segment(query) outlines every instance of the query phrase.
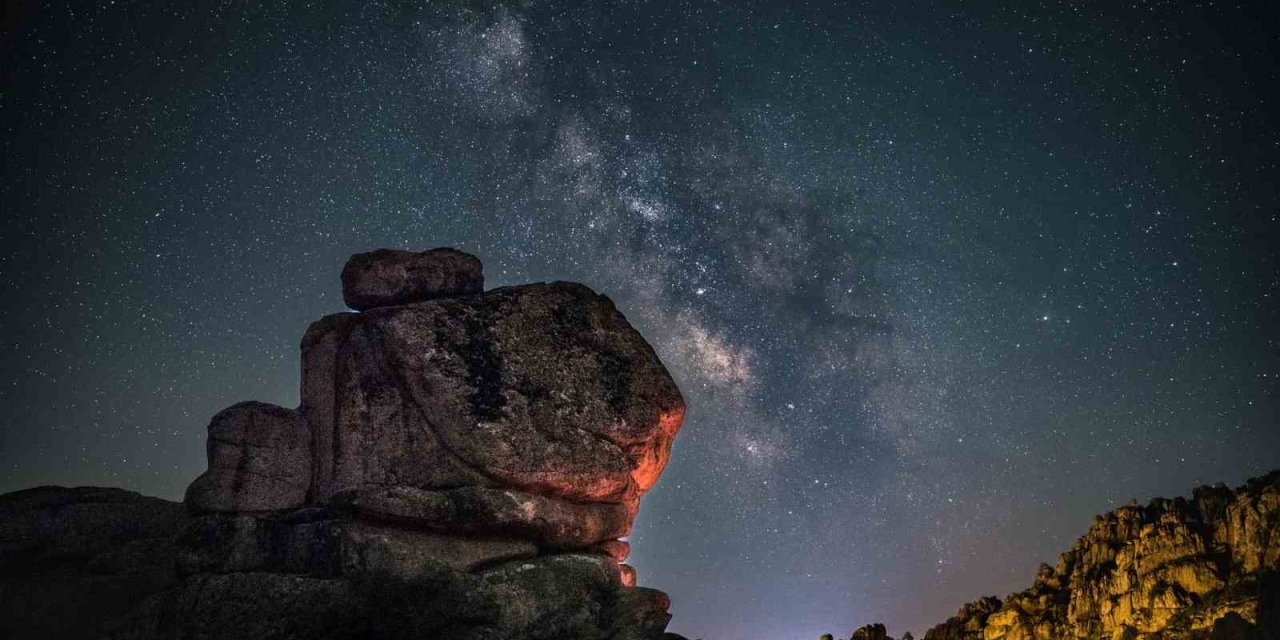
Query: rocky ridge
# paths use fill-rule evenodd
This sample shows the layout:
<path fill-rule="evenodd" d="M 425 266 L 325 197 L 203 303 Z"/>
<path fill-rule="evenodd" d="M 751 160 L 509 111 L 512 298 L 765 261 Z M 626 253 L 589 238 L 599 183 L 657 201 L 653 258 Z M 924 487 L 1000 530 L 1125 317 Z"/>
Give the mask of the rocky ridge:
<path fill-rule="evenodd" d="M 483 291 L 482 265 L 475 257 L 448 248 L 419 253 L 383 250 L 353 256 L 342 273 L 344 301 L 359 312 L 334 313 L 311 324 L 302 340 L 302 403 L 296 410 L 258 402 L 239 403 L 214 415 L 208 430 L 208 470 L 189 486 L 183 506 L 116 490 L 44 488 L 1 497 L 0 602 L 0 635 L 17 638 L 74 635 L 117 638 L 456 638 L 663 639 L 669 601 L 664 593 L 636 586 L 626 540 L 643 494 L 658 480 L 684 415 L 682 395 L 650 347 L 608 300 L 580 284 L 555 282 Z M 47 583 L 52 575 L 76 592 L 36 591 L 74 611 L 126 583 L 135 585 L 131 599 L 98 618 L 77 621 L 24 611 L 24 588 Z M 80 542 L 105 522 L 120 525 L 108 539 Z M 145 548 L 145 562 L 128 554 Z"/>
<path fill-rule="evenodd" d="M 963 605 L 955 616 L 927 631 L 924 640 L 1274 640 L 1280 637 L 1280 470 L 1233 490 L 1221 485 L 1197 488 L 1191 498 L 1155 499 L 1145 506 L 1129 505 L 1097 517 L 1087 533 L 1052 565 L 1041 565 L 1031 587 L 1001 599 L 990 596 Z"/>

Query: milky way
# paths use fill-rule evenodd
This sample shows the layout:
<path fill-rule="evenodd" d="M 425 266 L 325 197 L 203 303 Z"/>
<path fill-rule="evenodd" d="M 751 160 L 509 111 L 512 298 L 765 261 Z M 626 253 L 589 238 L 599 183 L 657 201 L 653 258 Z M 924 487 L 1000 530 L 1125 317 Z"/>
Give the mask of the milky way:
<path fill-rule="evenodd" d="M 343 6 L 171 8 L 166 2 L 18 7 L 3 31 L 0 107 L 4 138 L 3 253 L 0 491 L 38 484 L 112 484 L 174 499 L 203 467 L 205 427 L 212 413 L 247 396 L 292 407 L 297 401 L 297 343 L 307 322 L 342 308 L 337 275 L 347 255 L 372 248 L 455 246 L 482 257 L 489 286 L 553 279 L 582 281 L 610 296 L 656 348 L 684 390 L 691 409 L 664 477 L 644 502 L 632 541 L 641 582 L 672 594 L 675 632 L 710 638 L 810 638 L 878 620 L 918 634 L 976 596 L 1021 588 L 1100 513 L 1130 499 L 1187 493 L 1196 483 L 1237 482 L 1279 465 L 1278 166 L 1276 10 L 1262 2 L 1233 7 L 1182 2 L 1110 3 L 694 3 L 353 3 Z"/>

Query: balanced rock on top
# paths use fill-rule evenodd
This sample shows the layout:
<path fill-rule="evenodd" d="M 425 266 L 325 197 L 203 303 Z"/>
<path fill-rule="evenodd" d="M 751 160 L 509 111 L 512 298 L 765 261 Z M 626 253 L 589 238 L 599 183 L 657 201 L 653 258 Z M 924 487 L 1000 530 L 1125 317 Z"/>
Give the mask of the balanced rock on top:
<path fill-rule="evenodd" d="M 344 302 L 350 309 L 361 310 L 424 301 L 437 298 L 476 294 L 483 291 L 482 263 L 474 256 L 451 248 L 438 248 L 418 253 L 399 250 L 383 249 L 354 255 L 348 260 L 341 274 Z"/>

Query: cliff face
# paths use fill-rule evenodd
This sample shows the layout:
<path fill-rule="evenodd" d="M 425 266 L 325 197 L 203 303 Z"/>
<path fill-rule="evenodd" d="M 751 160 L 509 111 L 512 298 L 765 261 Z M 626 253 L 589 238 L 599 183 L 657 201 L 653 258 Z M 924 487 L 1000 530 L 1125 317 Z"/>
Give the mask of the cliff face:
<path fill-rule="evenodd" d="M 626 540 L 642 496 L 658 479 L 684 415 L 682 395 L 653 351 L 607 298 L 574 283 L 535 284 L 484 291 L 480 260 L 450 248 L 417 253 L 385 250 L 354 256 L 342 273 L 344 299 L 356 312 L 335 313 L 311 324 L 302 341 L 302 405 L 291 409 L 258 402 L 242 402 L 215 414 L 208 427 L 208 470 L 189 485 L 183 506 L 113 490 L 46 488 L 0 498 L 0 636 L 226 640 L 391 638 L 655 640 L 664 636 L 669 600 L 661 591 L 637 587 Z M 87 607 L 102 616 L 61 615 Z"/>
<path fill-rule="evenodd" d="M 1280 638 L 1280 501 L 1280 474 L 1279 470 L 1235 490 L 1224 487 L 1202 487 L 1191 498 L 1157 499 L 1146 506 L 1125 506 L 1097 518 L 1087 533 L 1052 566 L 1042 564 L 1031 588 L 1010 595 L 1002 601 L 991 596 L 963 606 L 956 616 L 926 632 L 925 640 L 1081 640 L 1104 639 L 1149 640 Z"/>

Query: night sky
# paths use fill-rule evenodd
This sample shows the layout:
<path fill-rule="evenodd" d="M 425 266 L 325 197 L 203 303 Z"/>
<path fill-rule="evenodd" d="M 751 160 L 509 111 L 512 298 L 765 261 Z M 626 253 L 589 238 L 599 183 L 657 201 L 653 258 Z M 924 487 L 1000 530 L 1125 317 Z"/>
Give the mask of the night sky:
<path fill-rule="evenodd" d="M 9 9 L 0 41 L 0 134 L 3 138 L 0 242 L 0 492 L 38 484 L 113 485 L 174 499 L 204 467 L 205 425 L 217 410 L 247 398 L 297 406 L 300 338 L 308 322 L 342 309 L 338 273 L 349 254 L 378 247 L 456 246 L 483 259 L 489 287 L 553 279 L 581 281 L 608 295 L 654 345 L 684 391 L 690 410 L 664 477 L 644 501 L 632 541 L 641 583 L 672 594 L 673 632 L 710 638 L 805 639 L 875 621 L 918 635 L 972 598 L 1022 588 L 1101 513 L 1134 498 L 1186 494 L 1198 483 L 1233 483 L 1280 466 L 1280 231 L 1277 7 L 1273 3 L 1175 2 L 699 3 L 290 3 L 50 2 Z"/>

